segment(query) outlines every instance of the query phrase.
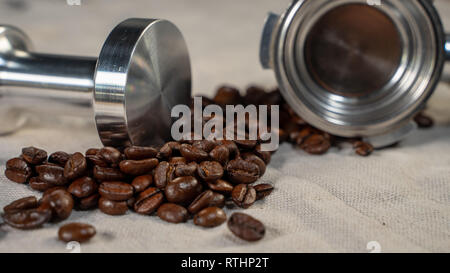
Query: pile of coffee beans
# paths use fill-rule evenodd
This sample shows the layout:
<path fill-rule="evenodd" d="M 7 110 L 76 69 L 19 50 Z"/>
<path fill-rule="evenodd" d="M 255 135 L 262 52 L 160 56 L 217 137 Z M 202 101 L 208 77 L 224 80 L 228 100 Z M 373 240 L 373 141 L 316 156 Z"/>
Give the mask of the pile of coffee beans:
<path fill-rule="evenodd" d="M 88 149 L 84 154 L 78 152 L 71 154 L 61 151 L 55 152 L 49 155 L 44 150 L 34 147 L 23 148 L 20 156 L 7 160 L 5 176 L 12 181 L 23 184 L 28 184 L 34 190 L 43 192 L 42 198 L 38 199 L 32 196 L 19 199 L 4 207 L 3 219 L 6 224 L 19 229 L 32 229 L 42 227 L 45 223 L 62 221 L 69 218 L 73 209 L 80 210 L 90 210 L 98 208 L 102 212 L 109 215 L 122 215 L 130 211 L 145 215 L 156 215 L 163 220 L 172 223 L 180 223 L 193 219 L 194 224 L 203 227 L 216 227 L 227 221 L 227 217 L 223 207 L 237 207 L 247 209 L 257 201 L 266 198 L 274 189 L 270 184 L 255 184 L 265 172 L 273 152 L 261 151 L 261 140 L 202 140 L 169 141 L 160 147 L 140 147 L 134 146 L 119 148 L 108 147 Z M 243 97 L 236 88 L 225 86 L 219 89 L 213 99 L 203 98 L 203 108 L 210 104 L 224 105 L 280 105 L 280 127 L 278 132 L 281 141 L 287 141 L 311 154 L 324 154 L 332 147 L 344 141 L 351 142 L 357 155 L 368 156 L 373 152 L 373 146 L 358 139 L 342 139 L 317 129 L 308 124 L 291 109 L 277 90 L 269 92 L 257 87 L 250 87 Z M 248 241 L 255 241 L 264 237 L 265 227 L 261 222 L 248 215 L 241 213 L 234 213 L 228 220 L 228 227 L 234 235 Z M 63 241 L 87 241 L 96 234 L 95 228 L 87 224 L 79 223 L 70 223 L 61 227 L 57 236 Z M 422 123 L 421 127 L 430 127 L 432 122 L 422 115 L 417 117 L 416 121 Z M 246 123 L 258 122 L 247 119 Z"/>

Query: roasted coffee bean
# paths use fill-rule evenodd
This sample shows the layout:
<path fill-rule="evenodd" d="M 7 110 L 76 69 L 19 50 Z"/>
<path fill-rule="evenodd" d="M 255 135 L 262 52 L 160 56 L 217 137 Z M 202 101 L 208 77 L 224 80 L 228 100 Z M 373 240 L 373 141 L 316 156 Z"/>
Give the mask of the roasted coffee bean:
<path fill-rule="evenodd" d="M 51 209 L 53 217 L 59 220 L 67 219 L 70 215 L 74 206 L 74 201 L 71 194 L 64 189 L 59 188 L 51 190 L 53 189 L 47 190 L 42 199 L 41 206 L 44 205 L 44 206 L 48 205 Z"/>
<path fill-rule="evenodd" d="M 101 156 L 95 155 L 87 155 L 86 158 L 86 160 L 88 164 L 88 166 L 92 167 L 94 166 L 105 167 L 103 168 L 109 167 L 109 164 L 100 157 Z"/>
<path fill-rule="evenodd" d="M 265 234 L 265 228 L 263 224 L 259 221 L 251 216 L 243 213 L 233 213 L 229 219 L 227 225 L 231 232 L 238 237 L 244 240 L 249 241 L 257 241 L 263 238 Z"/>
<path fill-rule="evenodd" d="M 330 141 L 323 136 L 323 135 L 318 134 L 314 134 L 310 136 L 301 144 L 301 148 L 307 152 L 307 153 L 317 155 L 323 154 L 325 153 L 330 149 L 331 145 Z"/>
<path fill-rule="evenodd" d="M 64 168 L 55 164 L 49 163 L 50 164 L 45 164 L 37 166 L 35 167 L 36 171 L 39 175 L 39 179 L 48 183 L 55 186 L 59 186 L 67 184 L 69 181 L 64 175 Z"/>
<path fill-rule="evenodd" d="M 151 159 L 135 160 L 127 160 L 121 161 L 119 165 L 120 169 L 123 173 L 128 174 L 135 176 L 146 174 L 147 174 L 157 166 L 159 162 L 158 159 L 154 158 L 149 158 Z"/>
<path fill-rule="evenodd" d="M 214 181 L 219 179 L 222 178 L 224 172 L 223 168 L 220 163 L 219 163 L 215 161 L 203 161 L 198 165 L 197 172 L 199 176 L 199 177 L 203 179 L 203 181 L 208 182 Z"/>
<path fill-rule="evenodd" d="M 97 155 L 100 150 L 101 149 L 93 148 L 89 148 L 85 153 L 86 156 L 93 155 Z"/>
<path fill-rule="evenodd" d="M 99 209 L 104 213 L 110 215 L 121 215 L 125 214 L 128 210 L 128 206 L 126 201 L 114 201 L 101 197 L 100 197 L 98 205 Z"/>
<path fill-rule="evenodd" d="M 82 176 L 86 173 L 87 167 L 87 163 L 85 158 L 82 153 L 77 152 L 72 155 L 66 163 L 65 167 L 64 168 L 64 176 L 68 179 L 72 180 Z"/>
<path fill-rule="evenodd" d="M 134 209 L 136 213 L 142 214 L 146 214 L 148 215 L 156 211 L 163 202 L 164 197 L 160 190 L 156 188 L 152 187 L 146 190 L 140 194 L 139 195 L 134 205 Z"/>
<path fill-rule="evenodd" d="M 129 198 L 131 199 L 126 200 L 127 206 L 132 209 L 133 209 L 136 202 L 136 198 L 134 197 Z"/>
<path fill-rule="evenodd" d="M 216 161 L 225 166 L 229 159 L 230 155 L 230 153 L 226 145 L 218 145 L 220 146 L 216 146 L 209 154 L 210 158 Z"/>
<path fill-rule="evenodd" d="M 272 185 L 268 184 L 258 184 L 260 185 L 253 186 L 256 191 L 256 199 L 259 200 L 263 199 L 266 197 L 271 194 L 274 188 Z"/>
<path fill-rule="evenodd" d="M 20 229 L 31 229 L 38 228 L 50 220 L 52 214 L 50 210 L 27 209 L 29 210 L 22 210 L 4 214 L 3 217 L 5 223 L 15 228 Z"/>
<path fill-rule="evenodd" d="M 173 180 L 174 176 L 174 167 L 167 162 L 165 161 L 164 161 L 159 163 L 154 172 L 154 181 L 157 188 L 162 189 L 166 187 L 167 183 Z"/>
<path fill-rule="evenodd" d="M 22 158 L 28 163 L 33 165 L 37 165 L 42 163 L 43 162 L 47 159 L 47 152 L 41 149 L 33 147 L 27 147 L 22 149 Z"/>
<path fill-rule="evenodd" d="M 94 236 L 95 236 L 96 232 L 95 228 L 91 225 L 82 223 L 69 223 L 60 227 L 58 231 L 58 236 L 59 240 L 66 242 L 68 242 L 75 241 L 80 243 L 85 242 L 89 240 Z"/>
<path fill-rule="evenodd" d="M 157 148 L 152 147 L 148 147 L 130 146 L 132 147 L 127 147 L 124 151 L 126 158 L 130 160 L 139 160 L 153 158 L 157 156 L 158 152 Z"/>
<path fill-rule="evenodd" d="M 356 153 L 361 156 L 368 156 L 374 151 L 374 147 L 370 144 L 366 142 L 360 141 L 356 141 L 353 145 L 354 148 Z"/>
<path fill-rule="evenodd" d="M 28 181 L 32 174 L 32 169 L 28 164 L 27 162 L 20 158 L 13 158 L 9 160 L 8 160 L 6 164 L 5 176 L 10 180 L 14 182 L 21 183 L 25 183 Z"/>
<path fill-rule="evenodd" d="M 214 207 L 218 207 L 223 208 L 225 205 L 226 200 L 224 195 L 220 193 L 217 193 L 215 192 L 213 197 L 210 203 L 210 206 Z"/>
<path fill-rule="evenodd" d="M 196 174 L 198 165 L 196 162 L 191 162 L 188 164 L 181 164 L 176 166 L 175 169 L 175 176 L 179 177 L 182 176 L 193 176 Z"/>
<path fill-rule="evenodd" d="M 98 152 L 98 156 L 101 158 L 113 167 L 117 166 L 122 159 L 122 155 L 120 151 L 115 148 L 111 147 L 104 147 Z"/>
<path fill-rule="evenodd" d="M 29 184 L 31 188 L 38 191 L 43 192 L 52 187 L 54 187 L 55 186 L 45 181 L 40 180 L 40 178 L 38 177 L 33 177 L 29 179 Z"/>
<path fill-rule="evenodd" d="M 165 203 L 160 206 L 157 211 L 157 214 L 162 220 L 173 223 L 177 223 L 186 222 L 188 218 L 188 211 L 183 207 L 179 205 L 171 203 Z"/>
<path fill-rule="evenodd" d="M 195 140 L 192 145 L 194 147 L 202 150 L 208 153 L 212 150 L 217 146 L 217 142 L 212 140 L 208 140 L 204 139 L 205 140 Z"/>
<path fill-rule="evenodd" d="M 129 184 L 122 182 L 104 182 L 102 183 L 101 183 L 98 191 L 101 196 L 110 200 L 115 201 L 125 201 L 133 196 L 133 187 Z"/>
<path fill-rule="evenodd" d="M 238 206 L 243 208 L 247 208 L 254 204 L 256 200 L 256 191 L 253 187 L 246 184 L 241 184 L 236 186 L 235 186 L 232 192 L 232 199 L 234 203 Z"/>
<path fill-rule="evenodd" d="M 245 94 L 244 99 L 245 104 L 250 105 L 248 104 L 258 105 L 263 104 L 262 101 L 265 97 L 267 93 L 266 93 L 264 89 L 258 86 L 251 86 L 249 87 L 248 87 Z"/>
<path fill-rule="evenodd" d="M 152 175 L 143 175 L 134 178 L 131 184 L 133 187 L 135 192 L 138 193 L 143 191 L 149 187 L 153 182 L 153 178 Z"/>
<path fill-rule="evenodd" d="M 205 208 L 199 212 L 194 217 L 194 224 L 199 226 L 206 227 L 215 227 L 220 225 L 225 222 L 227 218 L 225 213 L 221 208 L 215 207 L 207 207 L 209 208 Z"/>
<path fill-rule="evenodd" d="M 263 160 L 266 165 L 268 165 L 270 163 L 271 159 L 271 152 L 267 151 L 263 151 L 260 144 L 258 144 L 255 148 L 254 153 Z"/>
<path fill-rule="evenodd" d="M 234 187 L 232 184 L 224 180 L 220 179 L 219 180 L 212 182 L 208 182 L 207 184 L 210 189 L 214 191 L 223 193 L 224 194 L 231 194 L 232 191 Z"/>
<path fill-rule="evenodd" d="M 71 184 L 68 188 L 68 192 L 78 198 L 82 198 L 87 197 L 93 194 L 97 191 L 98 186 L 92 178 L 86 176 L 77 179 L 71 183 Z"/>
<path fill-rule="evenodd" d="M 216 142 L 220 145 L 224 145 L 228 149 L 229 153 L 229 158 L 232 159 L 240 155 L 239 149 L 235 142 L 231 140 L 220 140 Z"/>
<path fill-rule="evenodd" d="M 88 210 L 96 208 L 98 206 L 100 195 L 97 193 L 96 193 L 92 195 L 84 198 L 82 198 L 79 200 L 77 208 L 81 210 Z"/>
<path fill-rule="evenodd" d="M 214 192 L 210 190 L 206 190 L 195 198 L 193 202 L 189 205 L 188 210 L 191 214 L 195 214 L 197 213 L 201 210 L 207 207 L 209 207 L 214 197 Z"/>
<path fill-rule="evenodd" d="M 56 164 L 62 167 L 66 167 L 65 166 L 70 157 L 71 156 L 67 153 L 62 151 L 58 151 L 58 152 L 53 153 L 49 156 L 48 161 L 48 162 Z"/>
<path fill-rule="evenodd" d="M 165 189 L 165 195 L 168 201 L 172 203 L 183 204 L 188 204 L 194 200 L 202 191 L 202 187 L 200 183 L 199 183 L 197 179 L 191 176 L 185 177 L 179 177 L 175 179 L 168 183 Z"/>
<path fill-rule="evenodd" d="M 185 165 L 187 163 L 185 158 L 183 157 L 173 157 L 169 160 L 169 164 L 170 164 L 176 167 L 176 166 L 181 165 Z"/>
<path fill-rule="evenodd" d="M 96 179 L 100 181 L 119 181 L 125 179 L 124 175 L 120 170 L 112 168 L 106 168 L 98 166 L 95 166 L 94 169 L 93 174 Z"/>
<path fill-rule="evenodd" d="M 429 128 L 433 127 L 434 123 L 433 119 L 430 117 L 421 112 L 422 113 L 417 114 L 414 118 L 414 120 L 417 124 L 419 128 Z"/>
<path fill-rule="evenodd" d="M 164 144 L 160 149 L 157 156 L 160 159 L 167 159 L 179 153 L 180 147 L 180 143 L 176 142 L 168 142 Z"/>
<path fill-rule="evenodd" d="M 236 105 L 242 103 L 242 98 L 239 91 L 235 88 L 228 86 L 223 86 L 218 89 L 214 98 L 213 99 L 214 102 L 219 105 L 223 107 L 227 105 Z"/>
<path fill-rule="evenodd" d="M 243 140 L 234 140 L 234 141 L 238 146 L 239 147 L 243 149 L 250 150 L 254 148 L 257 144 L 257 141 L 255 140 L 250 140 L 247 139 Z"/>
<path fill-rule="evenodd" d="M 180 151 L 183 157 L 185 157 L 188 162 L 194 161 L 196 162 L 200 162 L 204 161 L 208 159 L 208 153 L 200 149 L 188 144 L 182 144 L 180 148 Z"/>
<path fill-rule="evenodd" d="M 245 153 L 240 156 L 245 160 L 251 162 L 255 164 L 259 167 L 260 176 L 263 176 L 266 170 L 266 164 L 263 159 L 262 159 L 258 156 L 252 153 Z"/>
<path fill-rule="evenodd" d="M 10 213 L 14 212 L 19 211 L 36 208 L 38 207 L 38 201 L 35 196 L 31 196 L 27 197 L 21 198 L 12 202 L 8 205 L 3 208 L 4 213 Z"/>
<path fill-rule="evenodd" d="M 236 159 L 232 160 L 227 164 L 226 169 L 230 181 L 236 184 L 249 184 L 255 182 L 260 176 L 260 168 L 255 164 L 251 162 L 245 160 L 241 158 Z"/>

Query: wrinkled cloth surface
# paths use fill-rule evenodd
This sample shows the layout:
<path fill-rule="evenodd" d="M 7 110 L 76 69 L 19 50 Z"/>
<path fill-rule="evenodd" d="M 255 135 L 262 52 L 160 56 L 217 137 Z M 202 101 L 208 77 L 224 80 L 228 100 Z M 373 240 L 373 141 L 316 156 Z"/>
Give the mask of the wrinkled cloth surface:
<path fill-rule="evenodd" d="M 287 144 L 281 146 L 260 182 L 273 184 L 276 189 L 266 200 L 257 203 L 245 212 L 262 221 L 267 229 L 263 240 L 253 243 L 244 242 L 232 235 L 225 224 L 212 229 L 196 227 L 192 222 L 177 225 L 164 222 L 157 217 L 143 216 L 130 212 L 123 216 L 109 216 L 96 211 L 82 212 L 74 211 L 69 219 L 61 223 L 45 225 L 42 229 L 27 231 L 15 230 L 3 224 L 0 228 L 0 252 L 69 252 L 65 244 L 57 240 L 58 227 L 67 222 L 85 222 L 95 225 L 98 234 L 89 242 L 81 245 L 81 252 L 369 252 L 373 245 L 383 252 L 450 252 L 450 85 L 441 84 L 430 102 L 427 112 L 437 120 L 437 126 L 432 129 L 415 132 L 395 147 L 378 151 L 368 158 L 357 157 L 349 145 L 331 149 L 327 155 L 312 156 Z M 177 1 L 173 0 L 157 1 L 141 0 L 125 5 L 119 0 L 82 1 L 82 6 L 74 7 L 48 0 L 25 1 L 23 6 L 7 6 L 6 1 L 0 4 L 0 17 L 2 22 L 18 26 L 29 33 L 39 51 L 68 53 L 96 56 L 110 29 L 119 21 L 128 17 L 156 17 L 169 19 L 179 25 L 185 36 L 191 52 L 195 93 L 212 95 L 215 88 L 222 83 L 230 83 L 242 88 L 251 83 L 269 87 L 275 87 L 275 81 L 271 71 L 263 71 L 258 63 L 258 46 L 260 33 L 265 15 L 269 10 L 282 11 L 290 1 L 251 0 L 219 1 L 203 0 Z M 3 175 L 7 159 L 19 155 L 22 147 L 31 145 L 43 148 L 50 152 L 61 150 L 69 152 L 82 151 L 100 144 L 93 124 L 70 118 L 38 117 L 34 115 L 24 127 L 14 134 L 0 137 L 0 207 L 21 197 L 41 194 L 9 181 Z M 447 24 L 450 13 L 450 5 L 443 0 L 436 2 Z M 228 216 L 234 211 L 242 211 L 226 209 Z"/>

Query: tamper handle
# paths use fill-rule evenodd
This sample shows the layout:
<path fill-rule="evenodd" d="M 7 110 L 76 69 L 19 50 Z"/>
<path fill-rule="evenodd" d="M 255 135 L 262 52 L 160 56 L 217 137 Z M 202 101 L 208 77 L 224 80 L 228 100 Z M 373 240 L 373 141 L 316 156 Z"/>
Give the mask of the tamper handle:
<path fill-rule="evenodd" d="M 446 59 L 448 61 L 450 61 L 450 34 L 447 34 L 446 37 L 445 47 Z"/>

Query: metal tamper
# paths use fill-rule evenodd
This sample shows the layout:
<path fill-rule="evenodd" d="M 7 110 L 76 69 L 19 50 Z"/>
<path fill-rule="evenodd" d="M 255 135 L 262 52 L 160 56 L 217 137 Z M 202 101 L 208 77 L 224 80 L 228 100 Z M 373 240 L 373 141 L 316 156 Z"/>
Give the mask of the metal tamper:
<path fill-rule="evenodd" d="M 271 14 L 266 21 L 261 46 L 261 62 L 264 67 L 273 69 L 282 93 L 286 100 L 299 115 L 313 125 L 325 131 L 344 137 L 363 137 L 379 148 L 399 141 L 416 127 L 411 120 L 418 111 L 422 110 L 440 80 L 445 60 L 450 60 L 450 37 L 445 35 L 438 13 L 430 0 L 386 0 L 380 1 L 358 0 L 295 0 L 283 15 Z"/>
<path fill-rule="evenodd" d="M 90 116 L 94 118 L 101 141 L 107 146 L 144 145 L 159 144 L 170 138 L 170 128 L 172 123 L 171 108 L 179 104 L 189 104 L 191 96 L 191 71 L 188 50 L 182 35 L 176 26 L 169 21 L 156 19 L 128 19 L 121 23 L 110 33 L 103 46 L 98 58 L 64 56 L 36 53 L 32 52 L 28 37 L 17 28 L 9 26 L 0 26 L 0 104 L 2 119 L 0 123 L 0 133 L 12 132 L 22 125 L 21 111 L 29 108 L 52 113 L 56 115 L 72 112 L 78 115 Z"/>

